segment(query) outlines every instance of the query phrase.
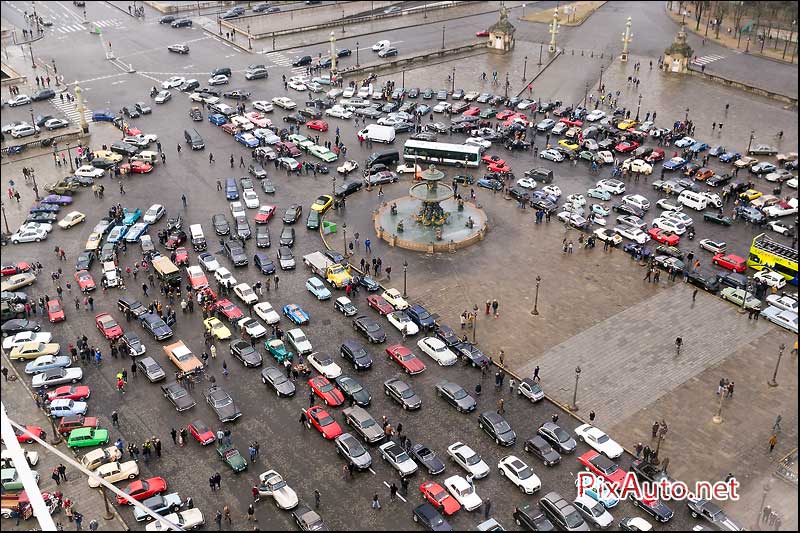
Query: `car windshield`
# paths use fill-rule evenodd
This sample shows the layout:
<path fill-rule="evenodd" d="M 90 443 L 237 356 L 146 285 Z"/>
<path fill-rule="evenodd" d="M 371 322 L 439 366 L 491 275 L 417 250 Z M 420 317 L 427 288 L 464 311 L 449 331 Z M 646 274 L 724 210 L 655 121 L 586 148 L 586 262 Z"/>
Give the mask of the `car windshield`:
<path fill-rule="evenodd" d="M 559 442 L 563 443 L 568 441 L 572 437 L 570 437 L 569 433 L 562 428 L 559 427 L 554 430 L 554 433 Z"/>
<path fill-rule="evenodd" d="M 410 388 L 408 388 L 402 391 L 401 392 L 401 397 L 405 399 L 411 398 L 415 395 L 414 391 Z"/>
<path fill-rule="evenodd" d="M 464 390 L 464 389 L 459 388 L 453 392 L 453 398 L 457 400 L 464 398 L 468 395 L 467 394 Z"/>
<path fill-rule="evenodd" d="M 471 466 L 477 464 L 481 461 L 481 457 L 477 454 L 472 453 L 474 454 L 470 456 L 465 458 L 465 460 L 466 464 Z"/>
<path fill-rule="evenodd" d="M 571 512 L 565 516 L 565 520 L 567 527 L 571 529 L 576 528 L 584 523 L 584 521 L 578 512 Z"/>
<path fill-rule="evenodd" d="M 603 434 L 596 439 L 598 443 L 602 444 L 608 442 L 610 439 L 607 435 Z"/>

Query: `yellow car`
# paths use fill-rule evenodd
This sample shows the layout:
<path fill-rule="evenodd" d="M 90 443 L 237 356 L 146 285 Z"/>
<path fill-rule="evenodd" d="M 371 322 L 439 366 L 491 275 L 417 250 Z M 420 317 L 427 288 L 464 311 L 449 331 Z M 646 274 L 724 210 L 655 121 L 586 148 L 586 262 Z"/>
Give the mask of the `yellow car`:
<path fill-rule="evenodd" d="M 94 157 L 99 157 L 110 160 L 116 163 L 122 162 L 123 156 L 115 152 L 112 152 L 108 150 L 98 150 L 93 153 Z"/>
<path fill-rule="evenodd" d="M 68 229 L 84 221 L 86 217 L 85 214 L 78 211 L 73 211 L 64 216 L 64 218 L 58 222 L 58 226 L 63 229 Z"/>
<path fill-rule="evenodd" d="M 567 139 L 563 139 L 557 143 L 561 146 L 567 148 L 571 150 L 577 150 L 579 147 L 579 145 L 573 141 Z"/>
<path fill-rule="evenodd" d="M 316 212 L 323 213 L 332 205 L 333 199 L 330 195 L 320 195 L 311 206 L 311 210 Z"/>
<path fill-rule="evenodd" d="M 102 236 L 100 233 L 92 232 L 86 242 L 85 249 L 89 251 L 93 251 L 97 250 L 100 246 L 102 242 Z"/>
<path fill-rule="evenodd" d="M 734 162 L 734 166 L 738 168 L 748 168 L 754 165 L 760 161 L 755 158 L 748 156 L 743 156 Z"/>
<path fill-rule="evenodd" d="M 631 119 L 627 119 L 618 123 L 617 127 L 621 130 L 627 130 L 632 128 L 637 125 L 637 121 Z"/>
<path fill-rule="evenodd" d="M 220 320 L 215 317 L 212 317 L 205 320 L 204 323 L 206 330 L 211 332 L 214 337 L 220 340 L 226 340 L 231 338 L 231 332 Z"/>
<path fill-rule="evenodd" d="M 28 360 L 35 359 L 41 356 L 48 355 L 56 356 L 60 350 L 60 345 L 56 343 L 28 342 L 14 347 L 9 354 L 10 359 L 15 360 Z"/>
<path fill-rule="evenodd" d="M 750 201 L 751 201 L 762 196 L 764 194 L 754 189 L 749 189 L 740 194 L 740 198 L 744 198 Z"/>
<path fill-rule="evenodd" d="M 0 285 L 0 290 L 4 291 L 13 291 L 34 283 L 37 277 L 31 272 L 25 272 L 5 278 Z"/>

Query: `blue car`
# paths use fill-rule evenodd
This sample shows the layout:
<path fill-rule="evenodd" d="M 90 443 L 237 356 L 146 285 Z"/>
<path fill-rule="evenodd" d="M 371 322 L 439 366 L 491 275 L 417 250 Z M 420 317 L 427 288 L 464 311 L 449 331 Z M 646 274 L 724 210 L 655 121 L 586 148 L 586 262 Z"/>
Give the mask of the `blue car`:
<path fill-rule="evenodd" d="M 208 116 L 209 121 L 214 124 L 218 126 L 220 126 L 226 123 L 228 118 L 224 115 L 220 114 L 212 114 Z"/>
<path fill-rule="evenodd" d="M 719 157 L 726 153 L 726 147 L 721 145 L 712 148 L 709 152 L 709 156 L 715 157 Z"/>
<path fill-rule="evenodd" d="M 547 194 L 547 193 L 541 190 L 536 190 L 531 193 L 531 200 L 546 200 L 554 204 L 556 204 L 558 200 L 557 196 Z"/>
<path fill-rule="evenodd" d="M 260 145 L 260 141 L 253 135 L 246 132 L 242 132 L 235 135 L 235 140 L 240 143 L 250 148 L 256 148 Z"/>
<path fill-rule="evenodd" d="M 33 206 L 29 211 L 31 213 L 39 213 L 43 212 L 48 213 L 58 213 L 62 207 L 60 205 L 47 203 L 42 202 Z"/>
<path fill-rule="evenodd" d="M 46 371 L 55 368 L 68 367 L 72 365 L 71 357 L 67 355 L 68 356 L 42 356 L 31 362 L 26 365 L 25 370 L 25 374 L 34 374 Z"/>
<path fill-rule="evenodd" d="M 728 152 L 718 157 L 720 161 L 726 163 L 732 163 L 736 161 L 742 157 L 741 153 L 735 152 Z"/>
<path fill-rule="evenodd" d="M 149 224 L 142 222 L 138 222 L 133 224 L 127 232 L 124 239 L 127 242 L 131 243 L 135 243 L 139 241 L 142 236 L 147 232 Z"/>
<path fill-rule="evenodd" d="M 142 214 L 141 209 L 137 208 L 132 211 L 125 207 L 124 211 L 123 224 L 126 226 L 130 226 L 134 224 L 141 218 Z"/>
<path fill-rule="evenodd" d="M 296 304 L 288 304 L 283 307 L 283 311 L 284 315 L 297 325 L 303 325 L 309 323 L 309 315 Z"/>
<path fill-rule="evenodd" d="M 687 164 L 686 160 L 680 157 L 674 157 L 671 159 L 663 163 L 663 168 L 667 170 L 676 170 L 682 168 Z"/>
<path fill-rule="evenodd" d="M 765 220 L 765 216 L 760 210 L 752 206 L 742 207 L 741 206 L 737 208 L 737 212 L 739 213 L 739 217 L 753 224 L 757 224 L 762 222 Z"/>
<path fill-rule="evenodd" d="M 107 239 L 107 243 L 115 244 L 122 240 L 128 230 L 128 226 L 122 225 L 118 225 L 113 228 L 109 234 Z"/>
<path fill-rule="evenodd" d="M 97 111 L 93 112 L 92 117 L 92 122 L 100 122 L 104 121 L 113 122 L 116 117 L 112 111 L 108 110 L 104 110 L 102 111 Z"/>
<path fill-rule="evenodd" d="M 227 200 L 232 201 L 239 199 L 239 193 L 235 178 L 226 178 L 225 191 Z"/>
<path fill-rule="evenodd" d="M 707 143 L 703 142 L 697 142 L 695 143 L 689 147 L 689 150 L 694 153 L 698 153 L 709 149 L 709 145 Z"/>
<path fill-rule="evenodd" d="M 491 178 L 484 177 L 477 181 L 477 185 L 480 187 L 495 190 L 501 190 L 503 186 L 502 181 Z"/>

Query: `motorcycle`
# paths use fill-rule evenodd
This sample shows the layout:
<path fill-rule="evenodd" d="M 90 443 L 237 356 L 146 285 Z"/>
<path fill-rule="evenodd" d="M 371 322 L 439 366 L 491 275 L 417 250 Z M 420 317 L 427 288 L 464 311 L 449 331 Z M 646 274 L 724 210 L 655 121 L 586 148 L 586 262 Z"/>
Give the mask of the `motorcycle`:
<path fill-rule="evenodd" d="M 695 234 L 694 230 L 692 229 L 690 229 L 687 234 L 689 240 L 694 240 Z"/>
<path fill-rule="evenodd" d="M 150 92 L 150 96 L 151 98 L 155 97 L 158 93 L 158 91 L 156 87 L 152 87 Z"/>

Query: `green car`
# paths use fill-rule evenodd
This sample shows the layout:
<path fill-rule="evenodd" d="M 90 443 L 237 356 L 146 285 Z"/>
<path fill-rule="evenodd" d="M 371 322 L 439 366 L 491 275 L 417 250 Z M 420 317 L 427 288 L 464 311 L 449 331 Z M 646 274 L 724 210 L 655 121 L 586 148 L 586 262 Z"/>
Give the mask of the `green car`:
<path fill-rule="evenodd" d="M 744 291 L 746 290 L 731 287 L 727 287 L 721 291 L 720 295 L 723 300 L 726 300 L 740 307 L 741 307 L 744 299 L 744 308 L 760 311 L 761 307 L 761 301 L 757 298 L 749 291 Z"/>
<path fill-rule="evenodd" d="M 280 339 L 274 338 L 269 338 L 264 344 L 265 347 L 270 354 L 280 363 L 288 359 L 291 360 L 294 354 L 287 349 L 285 344 Z"/>
<path fill-rule="evenodd" d="M 79 189 L 80 185 L 74 182 L 68 182 L 65 180 L 60 180 L 53 184 L 46 184 L 44 188 L 46 192 L 59 195 L 65 195 L 75 191 Z"/>
<path fill-rule="evenodd" d="M 581 159 L 586 160 L 590 162 L 594 161 L 596 159 L 596 155 L 595 153 L 588 150 L 583 150 L 578 154 L 578 158 Z"/>
<path fill-rule="evenodd" d="M 331 163 L 336 161 L 338 159 L 338 155 L 323 146 L 317 145 L 315 144 L 309 148 L 308 152 L 312 155 L 318 158 L 327 163 Z"/>
<path fill-rule="evenodd" d="M 223 443 L 216 447 L 217 452 L 223 461 L 235 472 L 241 472 L 247 469 L 247 462 L 238 450 L 238 449 Z"/>
<path fill-rule="evenodd" d="M 463 184 L 471 185 L 474 183 L 474 179 L 472 176 L 466 175 L 457 175 L 453 177 L 453 183 L 454 185 L 458 183 Z"/>
<path fill-rule="evenodd" d="M 4 468 L 0 474 L 2 481 L 2 486 L 3 492 L 15 492 L 24 490 L 23 484 L 15 468 Z M 37 471 L 32 471 L 32 472 L 38 484 L 39 479 L 39 475 Z"/>
<path fill-rule="evenodd" d="M 70 432 L 67 445 L 71 448 L 86 447 L 96 446 L 106 444 L 109 439 L 108 431 L 106 429 L 85 427 L 77 429 Z"/>
<path fill-rule="evenodd" d="M 706 221 L 718 224 L 725 226 L 731 226 L 732 222 L 731 217 L 723 216 L 715 212 L 704 212 L 703 217 L 704 221 Z"/>
<path fill-rule="evenodd" d="M 300 134 L 292 134 L 288 136 L 289 140 L 289 141 L 294 143 L 297 145 L 301 145 L 301 144 L 309 142 L 309 138 L 305 136 Z M 311 142 L 313 144 L 314 144 L 312 140 Z"/>
<path fill-rule="evenodd" d="M 319 229 L 320 223 L 320 216 L 318 211 L 309 210 L 309 212 L 306 223 L 307 229 L 314 230 Z"/>
<path fill-rule="evenodd" d="M 480 112 L 479 117 L 480 115 L 480 118 L 488 119 L 492 118 L 496 115 L 498 110 L 496 108 L 492 107 L 488 107 Z"/>

